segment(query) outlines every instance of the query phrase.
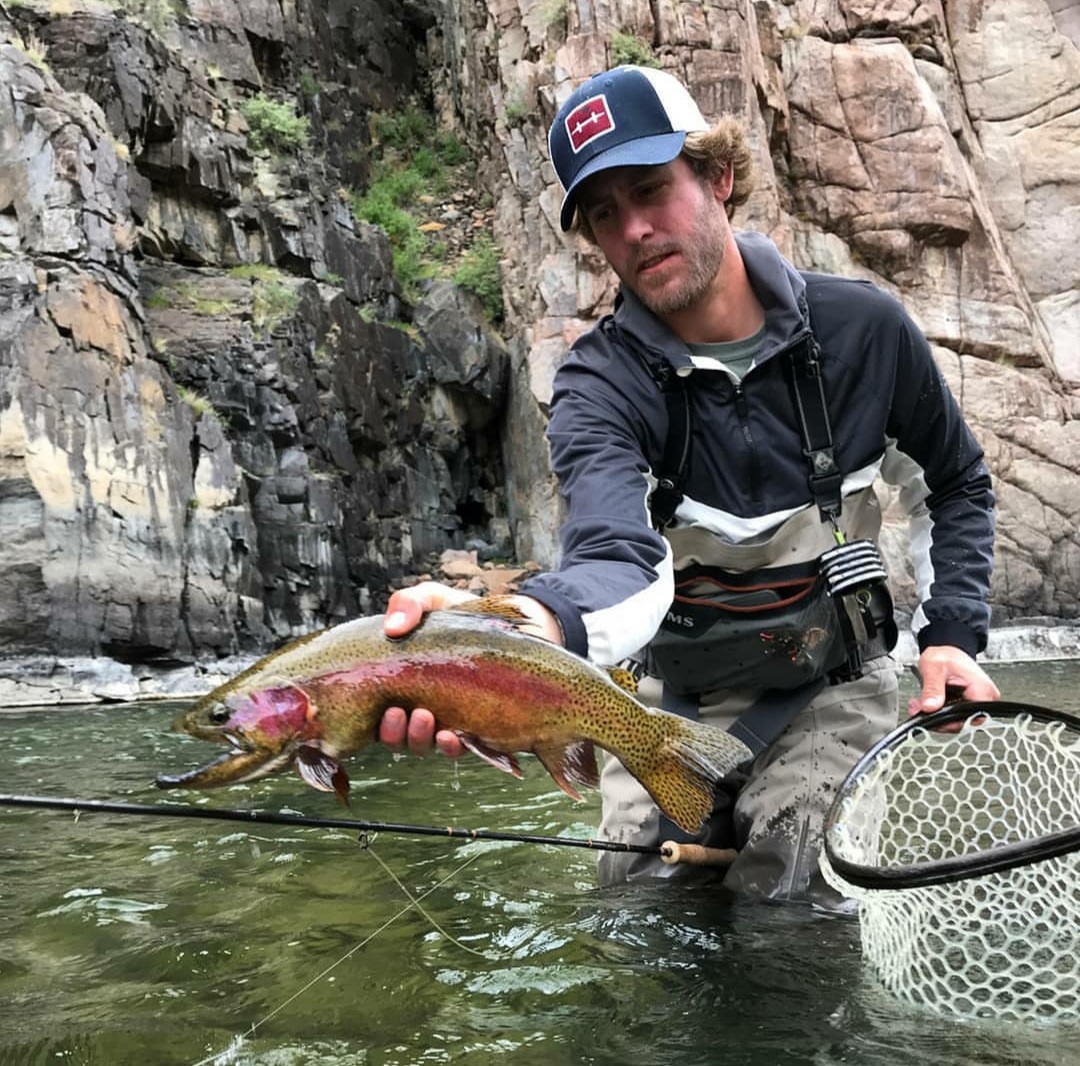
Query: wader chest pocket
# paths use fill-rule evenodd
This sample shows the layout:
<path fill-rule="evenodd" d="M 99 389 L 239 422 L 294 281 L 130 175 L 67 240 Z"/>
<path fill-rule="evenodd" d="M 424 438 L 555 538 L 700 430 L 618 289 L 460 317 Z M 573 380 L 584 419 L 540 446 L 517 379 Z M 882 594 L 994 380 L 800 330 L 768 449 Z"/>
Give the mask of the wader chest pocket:
<path fill-rule="evenodd" d="M 661 628 L 650 645 L 649 669 L 678 694 L 691 694 L 715 688 L 795 688 L 825 675 L 845 661 L 845 649 L 836 610 L 816 562 L 744 575 L 710 567 L 695 567 L 679 572 L 674 599 Z"/>

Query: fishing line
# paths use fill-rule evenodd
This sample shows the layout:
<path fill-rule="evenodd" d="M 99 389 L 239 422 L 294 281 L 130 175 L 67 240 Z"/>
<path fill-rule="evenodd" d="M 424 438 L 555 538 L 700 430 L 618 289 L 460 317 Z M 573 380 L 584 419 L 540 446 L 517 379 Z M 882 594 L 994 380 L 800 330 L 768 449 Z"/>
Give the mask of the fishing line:
<path fill-rule="evenodd" d="M 422 907 L 419 901 L 393 872 L 388 865 L 368 844 L 363 844 L 364 848 L 371 856 L 377 860 L 387 874 L 403 893 L 413 904 L 423 917 L 444 937 L 462 950 L 487 959 L 485 953 L 466 945 L 443 928 L 426 909 Z"/>
<path fill-rule="evenodd" d="M 236 1037 L 228 1047 L 196 1062 L 192 1066 L 225 1066 L 229 1060 L 222 1057 L 230 1052 L 238 1052 L 245 1041 L 253 1036 L 256 1031 L 312 987 L 349 959 L 400 918 L 415 907 L 431 921 L 430 917 L 420 905 L 421 901 L 459 875 L 481 853 L 477 852 L 470 856 L 457 868 L 418 897 L 414 897 L 401 885 L 409 901 L 404 907 L 374 930 L 360 942 L 349 949 L 343 955 L 306 983 L 263 1017 L 251 1025 L 248 1030 Z M 440 929 L 453 943 L 460 943 Z M 379 862 L 390 872 L 380 857 Z M 473 949 L 465 947 L 470 951 L 480 954 Z M 432 921 L 438 930 L 438 925 Z"/>

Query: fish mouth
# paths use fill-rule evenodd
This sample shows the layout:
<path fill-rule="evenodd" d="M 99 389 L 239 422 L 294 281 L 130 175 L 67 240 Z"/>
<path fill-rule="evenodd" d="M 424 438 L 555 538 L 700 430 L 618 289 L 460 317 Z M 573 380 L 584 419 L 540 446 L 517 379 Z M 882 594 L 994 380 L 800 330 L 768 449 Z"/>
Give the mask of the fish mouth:
<path fill-rule="evenodd" d="M 199 788 L 251 781 L 263 777 L 288 764 L 294 758 L 295 752 L 291 747 L 279 752 L 247 749 L 239 745 L 235 737 L 222 737 L 233 744 L 228 750 L 206 765 L 181 774 L 160 774 L 155 779 L 156 786 L 163 789 L 180 788 Z"/>

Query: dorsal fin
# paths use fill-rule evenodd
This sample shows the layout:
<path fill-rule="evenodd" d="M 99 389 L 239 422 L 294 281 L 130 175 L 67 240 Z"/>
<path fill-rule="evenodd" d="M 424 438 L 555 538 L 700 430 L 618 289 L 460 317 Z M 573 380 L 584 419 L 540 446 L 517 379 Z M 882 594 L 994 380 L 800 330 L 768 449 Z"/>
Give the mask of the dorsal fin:
<path fill-rule="evenodd" d="M 442 609 L 446 611 L 479 614 L 500 619 L 515 625 L 523 625 L 530 624 L 531 620 L 517 605 L 510 596 L 497 596 L 481 597 Z"/>
<path fill-rule="evenodd" d="M 632 695 L 636 695 L 638 690 L 638 684 L 637 679 L 631 671 L 621 667 L 605 667 L 604 669 L 612 681 L 620 688 Z"/>

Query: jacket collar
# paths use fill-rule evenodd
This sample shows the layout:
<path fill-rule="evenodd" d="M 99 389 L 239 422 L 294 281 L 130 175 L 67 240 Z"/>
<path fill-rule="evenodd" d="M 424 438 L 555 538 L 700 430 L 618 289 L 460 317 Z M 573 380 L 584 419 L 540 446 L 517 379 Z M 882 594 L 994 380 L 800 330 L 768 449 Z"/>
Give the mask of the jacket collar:
<path fill-rule="evenodd" d="M 759 362 L 791 344 L 809 328 L 806 311 L 804 279 L 768 238 L 756 232 L 736 232 L 735 238 L 752 287 L 765 312 L 765 337 Z M 692 365 L 689 349 L 671 330 L 645 307 L 632 291 L 621 285 L 615 302 L 614 319 L 620 328 L 632 334 L 653 353 L 665 359 L 675 368 Z"/>

